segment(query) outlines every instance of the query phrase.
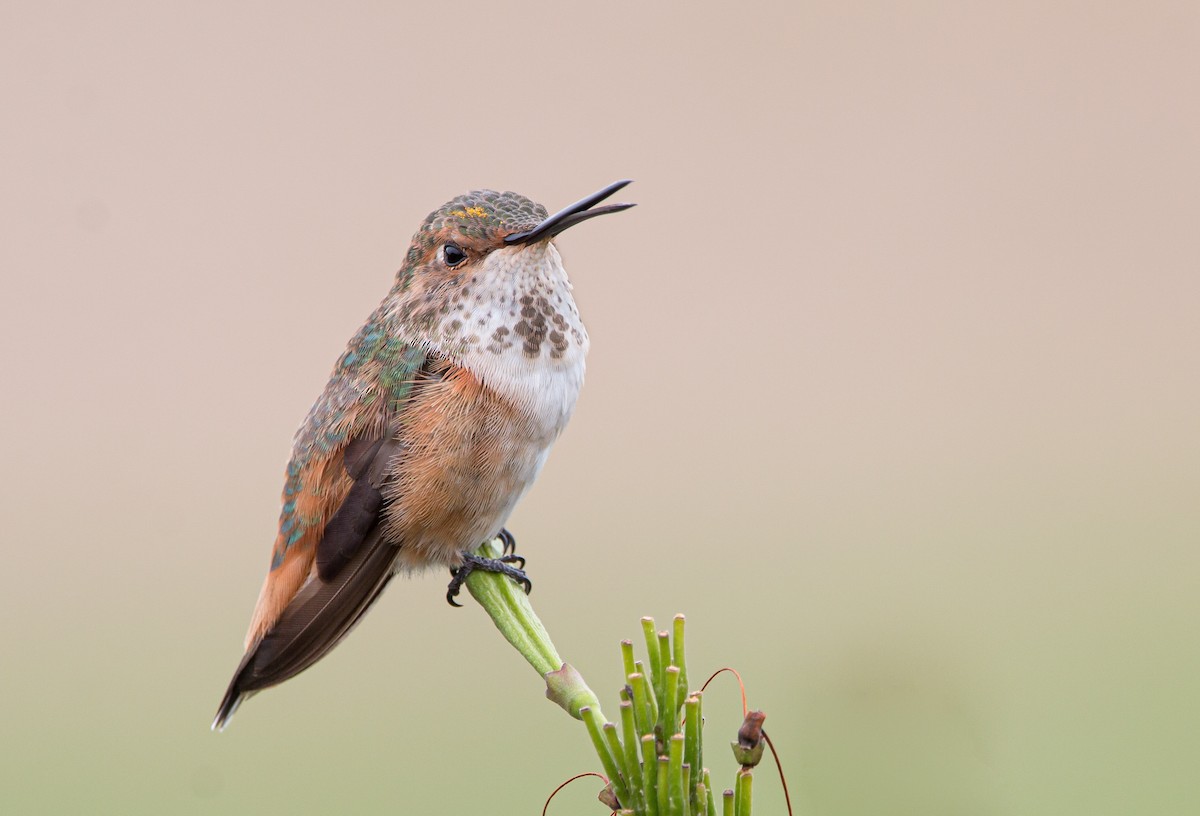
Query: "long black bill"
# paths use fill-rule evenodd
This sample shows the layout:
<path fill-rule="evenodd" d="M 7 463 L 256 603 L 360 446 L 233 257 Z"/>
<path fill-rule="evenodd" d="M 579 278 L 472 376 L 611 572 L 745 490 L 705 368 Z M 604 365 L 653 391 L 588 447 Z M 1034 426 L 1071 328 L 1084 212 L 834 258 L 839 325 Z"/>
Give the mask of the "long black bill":
<path fill-rule="evenodd" d="M 597 216 L 621 211 L 636 206 L 631 203 L 612 204 L 592 209 L 592 207 L 632 182 L 628 179 L 616 182 L 550 216 L 531 230 L 510 235 L 505 238 L 505 243 L 509 245 L 527 244 L 552 237 L 581 222 Z"/>

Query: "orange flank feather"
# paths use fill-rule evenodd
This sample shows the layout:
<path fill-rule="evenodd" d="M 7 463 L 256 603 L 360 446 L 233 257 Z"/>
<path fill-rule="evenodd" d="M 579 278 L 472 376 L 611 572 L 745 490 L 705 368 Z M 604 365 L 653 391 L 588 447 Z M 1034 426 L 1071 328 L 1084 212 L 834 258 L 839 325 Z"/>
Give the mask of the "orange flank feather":
<path fill-rule="evenodd" d="M 389 466 L 383 515 L 384 539 L 399 546 L 398 567 L 412 569 L 435 565 L 455 566 L 463 551 L 496 534 L 508 514 L 536 476 L 555 433 L 488 388 L 468 369 L 441 359 L 422 372 L 409 399 L 390 426 L 401 452 Z M 299 485 L 293 494 L 282 497 L 295 503 L 290 516 L 308 520 L 301 536 L 289 544 L 283 519 L 273 552 L 273 563 L 279 564 L 266 576 L 246 639 L 246 649 L 251 649 L 268 632 L 316 570 L 315 556 L 326 526 L 345 499 L 354 481 L 346 471 L 343 446 L 325 457 L 310 460 L 291 483 Z"/>
<path fill-rule="evenodd" d="M 533 481 L 555 434 L 485 386 L 471 370 L 442 360 L 429 371 L 433 380 L 422 386 L 397 422 L 402 453 L 385 492 L 388 504 L 385 514 L 386 538 L 402 544 L 398 564 L 410 569 L 437 564 L 456 566 L 463 551 L 497 534 L 504 520 Z"/>
<path fill-rule="evenodd" d="M 293 497 L 296 504 L 292 516 L 317 521 L 306 526 L 301 537 L 289 546 L 283 529 L 278 533 L 272 554 L 273 562 L 282 557 L 282 564 L 267 572 L 245 640 L 245 649 L 250 650 L 275 623 L 313 571 L 317 544 L 323 535 L 325 525 L 343 501 L 353 481 L 343 468 L 343 448 L 327 456 L 310 461 L 299 473 L 299 491 L 292 497 L 283 495 L 284 502 Z"/>

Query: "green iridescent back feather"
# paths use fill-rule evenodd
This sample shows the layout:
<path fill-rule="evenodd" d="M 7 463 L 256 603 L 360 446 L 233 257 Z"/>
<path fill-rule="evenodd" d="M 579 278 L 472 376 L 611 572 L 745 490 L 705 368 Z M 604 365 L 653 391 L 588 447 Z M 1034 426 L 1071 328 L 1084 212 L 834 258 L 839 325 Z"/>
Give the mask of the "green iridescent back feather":
<path fill-rule="evenodd" d="M 305 516 L 297 511 L 296 495 L 305 488 L 303 481 L 305 469 L 315 460 L 327 458 L 338 451 L 353 437 L 369 431 L 376 417 L 395 412 L 409 395 L 417 375 L 427 358 L 426 349 L 407 343 L 391 330 L 384 308 L 380 307 L 354 336 L 337 362 L 325 389 L 310 410 L 294 439 L 292 458 L 288 464 L 280 519 L 281 545 L 273 554 L 271 569 L 277 568 L 283 561 L 289 549 L 324 519 L 314 516 Z"/>

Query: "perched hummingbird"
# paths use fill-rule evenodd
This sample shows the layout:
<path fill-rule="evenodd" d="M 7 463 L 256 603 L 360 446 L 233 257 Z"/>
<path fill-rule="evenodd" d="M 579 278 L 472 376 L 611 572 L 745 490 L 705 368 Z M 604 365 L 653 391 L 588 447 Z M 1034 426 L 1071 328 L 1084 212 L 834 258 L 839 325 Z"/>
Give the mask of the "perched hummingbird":
<path fill-rule="evenodd" d="M 531 485 L 573 411 L 583 379 L 588 338 L 571 293 L 571 286 L 553 239 L 564 230 L 589 218 L 626 209 L 633 204 L 595 206 L 631 182 L 619 181 L 549 217 L 543 207 L 514 192 L 475 191 L 455 198 L 430 214 L 416 232 L 391 290 L 347 345 L 326 386 L 296 434 L 282 497 L 283 505 L 268 572 L 245 641 L 245 651 L 212 725 L 222 730 L 242 700 L 261 689 L 283 682 L 318 661 L 356 625 L 396 572 L 441 565 L 451 568 L 450 603 L 472 569 L 502 572 L 530 587 L 504 525 L 514 506 Z M 483 559 L 469 552 L 499 534 L 506 540 L 505 555 L 499 559 Z"/>

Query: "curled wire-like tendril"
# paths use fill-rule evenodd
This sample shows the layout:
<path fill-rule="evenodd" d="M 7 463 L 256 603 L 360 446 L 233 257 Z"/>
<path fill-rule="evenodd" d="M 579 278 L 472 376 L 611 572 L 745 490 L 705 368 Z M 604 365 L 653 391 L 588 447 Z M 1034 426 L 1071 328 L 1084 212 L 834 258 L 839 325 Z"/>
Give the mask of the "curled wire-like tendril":
<path fill-rule="evenodd" d="M 770 749 L 778 771 L 785 798 L 786 805 L 789 816 L 793 813 L 786 779 L 779 756 L 767 732 L 763 728 L 762 735 Z M 743 717 L 747 716 L 748 708 L 744 684 L 740 675 L 736 670 L 730 667 L 725 667 L 713 673 L 704 684 L 701 689 L 702 693 L 712 681 L 723 672 L 731 672 L 737 680 L 741 694 Z"/>
<path fill-rule="evenodd" d="M 733 674 L 737 680 L 741 693 L 743 717 L 748 713 L 748 709 L 744 684 L 740 675 L 736 670 L 730 667 L 725 667 L 718 670 L 711 675 L 701 688 L 701 692 L 705 691 L 708 685 L 719 675 L 724 672 L 729 672 Z"/>
<path fill-rule="evenodd" d="M 788 815 L 792 816 L 792 808 L 786 779 L 779 756 L 765 728 L 762 733 L 767 743 L 778 770 L 784 794 Z"/>
<path fill-rule="evenodd" d="M 576 775 L 568 779 L 559 785 L 549 796 L 546 801 L 542 812 L 542 816 L 546 816 L 550 802 L 563 788 L 575 781 L 582 778 L 592 776 L 601 779 L 606 786 L 610 781 L 601 774 L 594 772 L 584 772 Z"/>

